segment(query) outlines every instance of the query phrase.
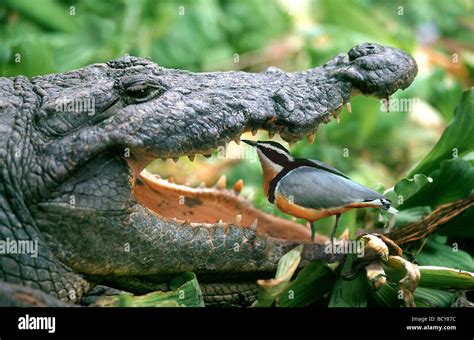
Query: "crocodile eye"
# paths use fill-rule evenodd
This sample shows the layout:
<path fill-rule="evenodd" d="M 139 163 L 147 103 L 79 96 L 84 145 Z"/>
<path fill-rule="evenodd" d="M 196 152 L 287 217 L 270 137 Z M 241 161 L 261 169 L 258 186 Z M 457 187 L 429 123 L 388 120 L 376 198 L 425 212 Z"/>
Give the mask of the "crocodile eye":
<path fill-rule="evenodd" d="M 154 89 L 150 87 L 145 84 L 139 84 L 137 85 L 133 85 L 125 89 L 126 94 L 130 97 L 133 98 L 138 99 L 143 98 L 145 99 L 150 96 Z"/>
<path fill-rule="evenodd" d="M 120 81 L 120 87 L 122 91 L 128 99 L 127 101 L 133 103 L 140 103 L 151 99 L 163 93 L 165 89 L 159 81 L 155 79 L 152 80 L 148 79 L 136 79 L 136 77 L 129 77 Z"/>

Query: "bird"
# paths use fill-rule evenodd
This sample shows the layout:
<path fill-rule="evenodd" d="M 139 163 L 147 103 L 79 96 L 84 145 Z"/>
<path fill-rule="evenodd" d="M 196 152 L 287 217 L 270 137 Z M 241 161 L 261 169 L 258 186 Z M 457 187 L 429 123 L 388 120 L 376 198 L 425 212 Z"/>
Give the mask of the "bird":
<path fill-rule="evenodd" d="M 241 140 L 247 144 L 255 147 L 263 170 L 263 190 L 270 203 L 275 204 L 280 211 L 298 218 L 306 219 L 311 225 L 311 238 L 314 242 L 316 227 L 315 221 L 326 217 L 336 215 L 336 220 L 331 235 L 331 243 L 335 238 L 338 224 L 341 214 L 351 209 L 371 207 L 381 209 L 393 214 L 399 213 L 392 205 L 390 200 L 384 196 L 352 180 L 346 175 L 337 169 L 318 160 L 299 158 L 294 158 L 286 148 L 274 141 L 261 141 Z"/>

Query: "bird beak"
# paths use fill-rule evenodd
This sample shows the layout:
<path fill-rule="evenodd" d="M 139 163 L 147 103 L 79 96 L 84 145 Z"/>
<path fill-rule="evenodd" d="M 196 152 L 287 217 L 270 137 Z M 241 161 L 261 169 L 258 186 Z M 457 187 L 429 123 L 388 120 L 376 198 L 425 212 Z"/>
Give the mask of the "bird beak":
<path fill-rule="evenodd" d="M 252 146 L 256 146 L 257 144 L 257 142 L 249 140 L 246 140 L 242 139 L 241 141 L 247 144 Z"/>

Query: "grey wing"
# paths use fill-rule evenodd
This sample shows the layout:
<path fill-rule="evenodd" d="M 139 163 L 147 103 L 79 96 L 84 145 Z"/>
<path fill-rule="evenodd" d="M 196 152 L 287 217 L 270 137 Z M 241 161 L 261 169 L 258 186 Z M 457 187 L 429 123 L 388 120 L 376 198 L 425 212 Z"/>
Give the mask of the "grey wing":
<path fill-rule="evenodd" d="M 315 164 L 315 165 L 324 169 L 327 169 L 340 175 L 344 177 L 349 178 L 348 176 L 339 170 L 321 161 L 313 159 L 307 159 L 311 162 Z"/>
<path fill-rule="evenodd" d="M 275 194 L 279 193 L 290 200 L 292 198 L 294 203 L 304 207 L 317 209 L 324 208 L 332 208 L 344 206 L 352 203 L 376 200 L 385 199 L 384 196 L 361 185 L 351 180 L 320 169 L 304 166 L 295 169 L 291 171 L 280 180 L 275 190 Z"/>

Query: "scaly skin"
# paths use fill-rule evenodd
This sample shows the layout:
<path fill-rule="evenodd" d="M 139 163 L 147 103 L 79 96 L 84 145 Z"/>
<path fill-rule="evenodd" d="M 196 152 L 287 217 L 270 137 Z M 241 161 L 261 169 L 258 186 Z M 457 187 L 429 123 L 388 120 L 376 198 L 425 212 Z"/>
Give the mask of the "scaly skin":
<path fill-rule="evenodd" d="M 357 92 L 384 98 L 410 85 L 417 72 L 415 61 L 402 50 L 372 44 L 355 46 L 348 54 L 340 54 L 323 66 L 302 72 L 289 73 L 273 68 L 261 73 L 230 72 L 196 73 L 162 68 L 148 60 L 128 56 L 105 64 L 95 64 L 76 71 L 37 77 L 0 78 L 0 240 L 38 240 L 38 258 L 27 254 L 0 254 L 0 305 L 10 287 L 6 283 L 16 283 L 41 290 L 66 302 L 76 303 L 97 281 L 140 291 L 140 281 L 160 282 L 171 274 L 186 270 L 196 272 L 201 281 L 219 282 L 228 275 L 242 277 L 244 281 L 273 272 L 280 257 L 297 244 L 305 243 L 302 265 L 313 259 L 333 260 L 342 258 L 324 253 L 323 244 L 280 239 L 227 223 L 205 225 L 201 223 L 181 224 L 160 216 L 138 203 L 133 194 L 135 179 L 151 159 L 210 153 L 246 131 L 260 129 L 280 133 L 285 140 L 294 141 L 314 132 L 320 123 L 326 122 Z M 88 100 L 96 105 L 93 112 L 77 105 Z"/>

